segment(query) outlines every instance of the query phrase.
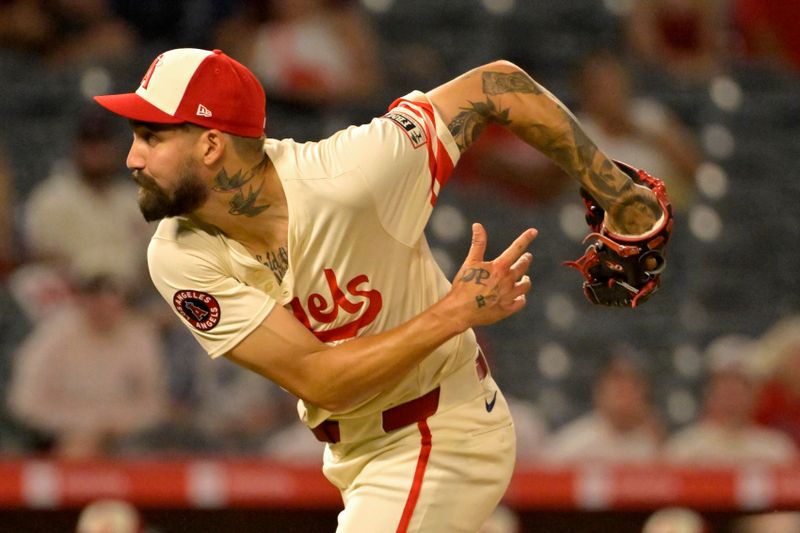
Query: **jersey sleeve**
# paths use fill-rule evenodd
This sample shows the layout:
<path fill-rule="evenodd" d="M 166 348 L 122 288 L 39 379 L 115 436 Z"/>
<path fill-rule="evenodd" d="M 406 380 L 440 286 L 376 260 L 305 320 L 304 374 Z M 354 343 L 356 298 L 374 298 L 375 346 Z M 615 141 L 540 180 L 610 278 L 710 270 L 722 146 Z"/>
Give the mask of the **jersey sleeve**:
<path fill-rule="evenodd" d="M 395 123 L 401 130 L 412 146 L 416 150 L 424 146 L 427 169 L 426 179 L 430 178 L 430 204 L 435 205 L 441 188 L 447 183 L 460 156 L 460 151 L 448 128 L 435 108 L 424 93 L 417 91 L 398 99 L 390 105 L 388 112 L 382 117 Z"/>
<path fill-rule="evenodd" d="M 158 291 L 178 317 L 212 358 L 223 355 L 232 349 L 256 328 L 268 315 L 277 302 L 267 294 L 240 281 L 231 273 L 223 254 L 217 253 L 213 238 L 204 238 L 198 235 L 172 239 L 163 237 L 163 228 L 161 226 L 148 247 L 148 264 L 152 280 Z"/>
<path fill-rule="evenodd" d="M 343 131 L 330 146 L 337 156 L 360 168 L 375 204 L 384 229 L 401 242 L 411 245 L 418 241 L 437 201 L 441 188 L 447 183 L 458 160 L 460 152 L 452 136 L 437 111 L 424 93 L 416 91 L 393 102 L 387 113 L 368 124 Z"/>

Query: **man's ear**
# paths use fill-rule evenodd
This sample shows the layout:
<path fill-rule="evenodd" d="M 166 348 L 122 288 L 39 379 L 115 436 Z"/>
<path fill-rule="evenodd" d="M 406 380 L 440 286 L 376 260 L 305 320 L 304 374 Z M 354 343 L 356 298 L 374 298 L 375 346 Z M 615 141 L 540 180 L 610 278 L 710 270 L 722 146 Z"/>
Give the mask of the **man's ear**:
<path fill-rule="evenodd" d="M 199 140 L 200 154 L 203 162 L 208 166 L 216 166 L 222 159 L 227 148 L 228 140 L 222 132 L 216 129 L 204 130 Z"/>

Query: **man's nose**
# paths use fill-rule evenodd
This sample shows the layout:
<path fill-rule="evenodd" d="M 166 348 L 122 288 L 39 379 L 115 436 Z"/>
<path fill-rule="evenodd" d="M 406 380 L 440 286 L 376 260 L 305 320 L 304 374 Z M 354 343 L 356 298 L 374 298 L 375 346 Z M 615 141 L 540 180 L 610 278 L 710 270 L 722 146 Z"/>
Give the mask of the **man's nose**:
<path fill-rule="evenodd" d="M 127 168 L 131 170 L 135 170 L 144 168 L 144 164 L 145 160 L 141 151 L 137 149 L 135 141 L 131 146 L 126 159 L 126 164 Z"/>

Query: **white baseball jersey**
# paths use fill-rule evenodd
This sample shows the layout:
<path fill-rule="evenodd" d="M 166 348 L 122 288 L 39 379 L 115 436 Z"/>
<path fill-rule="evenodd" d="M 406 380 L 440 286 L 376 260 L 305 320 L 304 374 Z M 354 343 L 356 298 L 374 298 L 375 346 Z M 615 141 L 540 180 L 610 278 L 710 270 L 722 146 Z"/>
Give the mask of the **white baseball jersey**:
<path fill-rule="evenodd" d="M 396 101 L 387 114 L 364 125 L 349 127 L 320 142 L 298 143 L 291 140 L 266 140 L 265 148 L 283 185 L 288 205 L 288 241 L 289 269 L 281 282 L 239 244 L 211 228 L 200 228 L 182 216 L 163 220 L 150 244 L 148 258 L 151 275 L 156 287 L 213 358 L 230 351 L 262 322 L 275 305 L 290 306 L 296 317 L 324 343 L 339 343 L 360 336 L 378 333 L 402 324 L 440 299 L 451 286 L 433 259 L 423 232 L 437 197 L 459 157 L 459 150 L 440 116 L 422 92 L 414 92 Z M 475 357 L 477 345 L 471 329 L 443 344 L 394 387 L 346 413 L 334 413 L 337 419 L 359 417 L 416 398 L 434 388 L 443 378 Z M 305 424 L 314 427 L 332 414 L 301 401 L 300 412 Z"/>

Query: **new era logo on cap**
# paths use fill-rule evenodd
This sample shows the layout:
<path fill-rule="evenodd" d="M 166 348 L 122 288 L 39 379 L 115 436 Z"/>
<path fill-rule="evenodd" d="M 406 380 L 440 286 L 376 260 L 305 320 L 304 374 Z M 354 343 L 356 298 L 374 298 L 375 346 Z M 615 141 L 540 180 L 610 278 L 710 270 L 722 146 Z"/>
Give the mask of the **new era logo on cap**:
<path fill-rule="evenodd" d="M 184 48 L 162 53 L 152 62 L 135 93 L 99 96 L 94 97 L 99 104 L 113 112 L 133 120 L 148 122 L 172 124 L 187 122 L 245 137 L 262 137 L 265 123 L 265 96 L 261 84 L 251 71 L 219 50 L 210 51 L 198 49 Z"/>

